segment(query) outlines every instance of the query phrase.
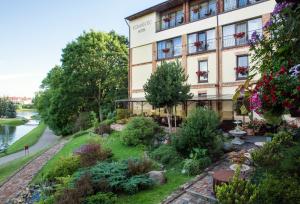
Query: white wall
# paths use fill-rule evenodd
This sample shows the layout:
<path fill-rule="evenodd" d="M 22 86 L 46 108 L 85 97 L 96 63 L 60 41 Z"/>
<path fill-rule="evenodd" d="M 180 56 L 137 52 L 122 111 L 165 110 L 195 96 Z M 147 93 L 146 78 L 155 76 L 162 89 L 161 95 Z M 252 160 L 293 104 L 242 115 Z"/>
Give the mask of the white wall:
<path fill-rule="evenodd" d="M 147 64 L 145 65 L 144 65 L 132 67 L 132 89 L 135 90 L 139 89 L 143 89 L 143 86 L 150 77 L 152 72 L 152 64 Z"/>
<path fill-rule="evenodd" d="M 132 59 L 132 63 L 133 65 L 138 64 L 150 62 L 152 62 L 152 44 L 149 44 L 147 45 L 135 48 L 132 49 L 132 54 L 133 58 Z"/>

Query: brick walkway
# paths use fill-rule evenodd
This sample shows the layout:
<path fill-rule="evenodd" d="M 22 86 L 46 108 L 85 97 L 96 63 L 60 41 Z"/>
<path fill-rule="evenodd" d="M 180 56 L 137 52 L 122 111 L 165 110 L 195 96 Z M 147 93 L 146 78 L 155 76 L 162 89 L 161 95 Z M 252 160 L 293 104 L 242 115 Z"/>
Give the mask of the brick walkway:
<path fill-rule="evenodd" d="M 61 142 L 60 142 L 32 161 L 26 166 L 13 176 L 5 183 L 0 187 L 0 204 L 3 204 L 8 200 L 17 196 L 20 192 L 26 188 L 36 174 L 46 163 L 49 160 L 62 148 L 67 141 L 65 140 Z"/>

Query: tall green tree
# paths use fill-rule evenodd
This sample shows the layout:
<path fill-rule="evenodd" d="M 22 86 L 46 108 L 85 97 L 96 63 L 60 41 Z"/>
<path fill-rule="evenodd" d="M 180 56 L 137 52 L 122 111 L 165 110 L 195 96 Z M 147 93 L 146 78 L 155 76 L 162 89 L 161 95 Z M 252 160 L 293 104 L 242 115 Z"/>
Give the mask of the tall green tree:
<path fill-rule="evenodd" d="M 1 98 L 0 99 L 0 118 L 2 117 L 11 118 L 15 118 L 16 116 L 16 108 L 17 108 L 15 104 L 12 101 L 5 97 Z"/>
<path fill-rule="evenodd" d="M 192 94 L 190 94 L 190 86 L 186 83 L 188 78 L 185 74 L 181 64 L 178 60 L 175 62 L 163 62 L 158 66 L 156 71 L 152 74 L 150 78 L 144 86 L 144 90 L 145 92 L 147 101 L 152 105 L 157 108 L 166 108 L 167 112 L 167 115 L 169 130 L 170 133 L 172 128 L 171 121 L 171 116 L 172 108 L 177 105 L 192 97 Z"/>
<path fill-rule="evenodd" d="M 71 133 L 76 121 L 81 114 L 92 111 L 96 112 L 101 121 L 105 114 L 113 109 L 114 105 L 114 100 L 127 97 L 128 49 L 128 40 L 123 36 L 118 35 L 114 32 L 106 33 L 92 31 L 84 33 L 75 40 L 67 45 L 63 50 L 61 62 L 63 64 L 52 69 L 42 83 L 42 91 L 37 98 L 37 105 L 42 117 L 46 122 L 51 127 L 58 133 L 67 134 Z"/>

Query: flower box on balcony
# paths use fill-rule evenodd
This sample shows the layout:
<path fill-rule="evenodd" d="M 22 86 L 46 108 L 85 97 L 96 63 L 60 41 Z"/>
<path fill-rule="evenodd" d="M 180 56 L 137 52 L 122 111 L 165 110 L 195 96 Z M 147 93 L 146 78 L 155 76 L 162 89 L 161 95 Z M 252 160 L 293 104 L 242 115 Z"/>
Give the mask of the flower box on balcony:
<path fill-rule="evenodd" d="M 243 74 L 244 75 L 248 73 L 248 67 L 243 67 L 239 66 L 241 67 L 236 67 L 235 70 L 237 74 Z"/>
<path fill-rule="evenodd" d="M 169 53 L 170 49 L 171 48 L 166 48 L 162 49 L 163 53 Z"/>
<path fill-rule="evenodd" d="M 207 71 L 197 71 L 196 73 L 198 77 L 207 77 L 207 73 L 208 75 Z"/>
<path fill-rule="evenodd" d="M 194 41 L 194 46 L 198 48 L 202 46 L 203 45 L 203 41 L 196 41 L 195 43 Z"/>
<path fill-rule="evenodd" d="M 199 7 L 194 7 L 192 10 L 194 14 L 195 12 L 195 14 L 199 12 L 200 8 Z"/>
<path fill-rule="evenodd" d="M 236 33 L 233 35 L 235 39 L 239 39 L 245 37 L 245 32 L 238 32 L 240 33 Z"/>
<path fill-rule="evenodd" d="M 171 21 L 171 18 L 170 17 L 167 17 L 163 18 L 163 21 L 166 22 L 166 23 Z"/>
<path fill-rule="evenodd" d="M 212 10 L 208 10 L 210 11 L 206 13 L 205 16 L 210 16 L 212 14 Z"/>

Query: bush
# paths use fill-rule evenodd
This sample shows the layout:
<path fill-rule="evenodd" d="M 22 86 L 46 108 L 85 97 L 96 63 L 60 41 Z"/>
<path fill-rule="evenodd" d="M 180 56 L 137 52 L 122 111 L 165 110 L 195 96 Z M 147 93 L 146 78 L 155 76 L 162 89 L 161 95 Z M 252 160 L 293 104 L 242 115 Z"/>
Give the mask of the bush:
<path fill-rule="evenodd" d="M 100 124 L 99 127 L 95 128 L 95 133 L 101 135 L 105 134 L 109 134 L 111 133 L 111 129 L 110 125 L 104 124 Z"/>
<path fill-rule="evenodd" d="M 112 157 L 112 153 L 110 149 L 103 149 L 100 144 L 93 143 L 95 144 L 87 144 L 82 146 L 77 150 L 74 153 L 80 156 L 80 164 L 85 167 L 94 165 L 99 161 L 103 161 L 107 159 Z"/>
<path fill-rule="evenodd" d="M 174 146 L 170 145 L 162 145 L 150 153 L 150 157 L 166 166 L 173 166 L 181 162 L 182 160 L 182 159 L 178 154 Z"/>
<path fill-rule="evenodd" d="M 222 136 L 218 131 L 218 127 L 220 122 L 218 117 L 216 113 L 212 110 L 204 108 L 197 108 L 188 116 L 186 121 L 184 122 L 181 130 L 178 135 L 175 136 L 174 141 L 175 146 L 178 152 L 182 153 L 184 156 L 188 156 L 192 152 L 193 148 L 200 148 L 208 150 L 208 154 L 214 158 L 218 157 L 222 154 L 221 150 L 223 145 L 222 144 Z"/>
<path fill-rule="evenodd" d="M 211 159 L 208 157 L 206 149 L 194 149 L 192 153 L 190 155 L 190 159 L 187 159 L 184 161 L 183 172 L 187 173 L 189 175 L 197 175 L 205 168 L 209 165 L 211 164 Z"/>
<path fill-rule="evenodd" d="M 111 193 L 101 193 L 101 192 L 96 194 L 92 196 L 91 196 L 86 199 L 86 204 L 113 204 L 117 203 L 117 198 L 115 194 Z"/>
<path fill-rule="evenodd" d="M 77 131 L 85 130 L 91 127 L 92 125 L 90 119 L 90 113 L 86 112 L 81 112 L 83 113 L 80 113 L 75 122 L 73 132 L 79 132 Z"/>
<path fill-rule="evenodd" d="M 59 163 L 50 171 L 49 171 L 45 177 L 48 180 L 54 180 L 58 177 L 65 177 L 69 175 L 72 175 L 80 166 L 80 161 L 78 156 L 71 156 L 67 157 L 63 157 L 61 158 Z"/>
<path fill-rule="evenodd" d="M 136 118 L 132 118 L 126 126 L 122 133 L 122 137 L 123 141 L 126 145 L 132 146 L 136 146 L 140 144 L 146 145 L 148 146 L 153 144 L 155 139 L 156 135 L 162 133 L 162 128 L 160 128 L 158 124 L 153 121 L 152 118 L 140 117 L 134 117 Z"/>
<path fill-rule="evenodd" d="M 153 166 L 153 162 L 150 160 L 146 158 L 141 158 L 143 159 L 129 159 L 128 162 L 128 170 L 129 174 L 133 176 L 133 175 L 137 175 L 147 173 L 151 170 Z"/>
<path fill-rule="evenodd" d="M 130 114 L 131 113 L 127 110 L 129 109 L 117 109 L 116 118 L 116 120 L 120 120 L 129 118 Z"/>
<path fill-rule="evenodd" d="M 254 199 L 255 201 L 256 186 L 245 180 L 239 179 L 240 174 L 240 170 L 238 170 L 234 176 L 232 181 L 228 184 L 224 184 L 221 186 L 217 186 L 216 189 L 216 196 L 220 203 L 223 204 L 253 204 L 255 203 Z"/>
<path fill-rule="evenodd" d="M 98 190 L 104 191 L 108 191 L 118 193 L 130 193 L 136 192 L 143 189 L 148 188 L 154 185 L 153 180 L 147 176 L 143 174 L 137 175 L 132 176 L 129 172 L 128 161 L 123 161 L 119 162 L 103 162 L 99 163 L 92 167 L 78 170 L 74 175 L 74 183 L 79 180 L 83 176 L 90 175 L 93 185 L 97 186 Z"/>

